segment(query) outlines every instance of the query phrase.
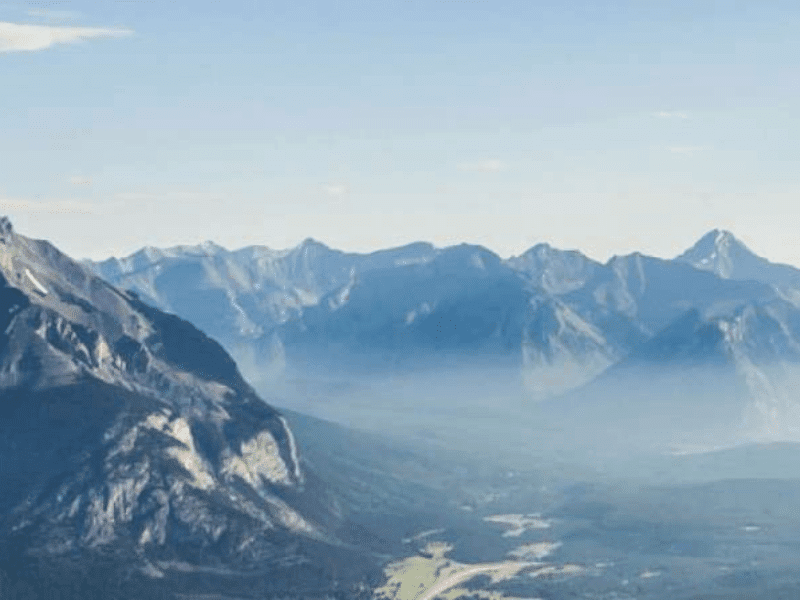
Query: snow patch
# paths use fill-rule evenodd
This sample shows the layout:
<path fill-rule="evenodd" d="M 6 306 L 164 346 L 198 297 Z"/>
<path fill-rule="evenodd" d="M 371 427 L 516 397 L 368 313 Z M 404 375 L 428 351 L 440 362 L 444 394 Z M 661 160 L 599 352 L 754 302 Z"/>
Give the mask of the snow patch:
<path fill-rule="evenodd" d="M 486 268 L 485 262 L 481 256 L 477 252 L 471 256 L 471 264 L 476 268 L 481 270 L 485 270 Z"/>
<path fill-rule="evenodd" d="M 293 433 L 289 427 L 288 423 L 284 417 L 280 416 L 279 418 L 285 429 L 289 446 L 290 454 L 293 466 L 293 470 L 295 478 L 298 482 L 302 482 L 302 474 L 300 470 L 300 463 L 298 450 L 295 438 Z"/>
<path fill-rule="evenodd" d="M 394 265 L 399 267 L 403 266 L 418 265 L 426 264 L 432 261 L 432 257 L 410 257 L 408 258 L 399 258 L 394 260 Z"/>
<path fill-rule="evenodd" d="M 503 533 L 503 537 L 518 537 L 528 530 L 539 529 L 545 529 L 551 527 L 551 522 L 542 518 L 538 513 L 525 515 L 521 514 L 516 514 L 496 515 L 484 517 L 483 521 L 496 523 L 507 526 L 508 530 Z"/>
<path fill-rule="evenodd" d="M 514 558 L 522 560 L 534 560 L 538 561 L 550 555 L 555 550 L 559 548 L 562 544 L 561 542 L 554 542 L 545 541 L 523 545 L 509 552 L 508 555 Z"/>
<path fill-rule="evenodd" d="M 646 571 L 642 573 L 638 576 L 642 579 L 647 579 L 657 577 L 661 575 L 661 571 Z"/>
<path fill-rule="evenodd" d="M 37 290 L 43 295 L 48 295 L 49 291 L 40 281 L 36 279 L 36 278 L 28 268 L 26 268 L 25 271 L 27 277 Z"/>

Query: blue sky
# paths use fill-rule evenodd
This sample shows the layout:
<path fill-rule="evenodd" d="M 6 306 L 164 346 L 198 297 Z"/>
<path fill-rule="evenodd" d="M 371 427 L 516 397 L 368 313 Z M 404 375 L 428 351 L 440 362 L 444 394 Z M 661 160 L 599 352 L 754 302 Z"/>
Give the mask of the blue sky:
<path fill-rule="evenodd" d="M 464 241 L 481 243 L 507 257 L 541 241 L 581 249 L 599 259 L 639 249 L 661 256 L 675 255 L 712 227 L 727 228 L 768 258 L 800 265 L 796 228 L 800 187 L 800 9 L 789 2 L 643 1 L 426 0 L 265 2 L 260 0 L 121 1 L 6 2 L 0 5 L 0 212 L 10 214 L 21 232 L 50 239 L 72 255 L 97 257 L 128 253 L 145 244 L 167 245 L 211 239 L 230 248 L 256 243 L 278 248 L 290 246 L 309 236 L 344 249 L 365 250 L 423 239 L 442 245 Z"/>

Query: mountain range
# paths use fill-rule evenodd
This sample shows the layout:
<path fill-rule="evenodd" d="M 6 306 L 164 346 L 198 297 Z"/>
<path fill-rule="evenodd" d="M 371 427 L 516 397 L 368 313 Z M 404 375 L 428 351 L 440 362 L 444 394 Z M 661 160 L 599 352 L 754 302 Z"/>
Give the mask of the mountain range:
<path fill-rule="evenodd" d="M 484 247 L 464 244 L 440 249 L 424 242 L 367 254 L 344 253 L 308 239 L 292 250 L 278 251 L 256 246 L 230 252 L 214 244 L 166 249 L 146 248 L 130 256 L 88 264 L 101 276 L 163 310 L 180 315 L 219 340 L 233 355 L 251 380 L 269 390 L 268 379 L 298 373 L 370 375 L 458 368 L 501 367 L 520 381 L 528 396 L 541 400 L 579 392 L 590 397 L 597 386 L 645 367 L 669 371 L 682 361 L 723 361 L 731 370 L 732 384 L 745 398 L 736 413 L 745 429 L 783 438 L 797 435 L 795 400 L 791 392 L 800 344 L 797 325 L 800 320 L 800 270 L 758 257 L 728 231 L 713 230 L 676 258 L 667 260 L 635 253 L 599 263 L 575 250 L 564 251 L 540 243 L 519 256 L 503 259 Z"/>
<path fill-rule="evenodd" d="M 334 416 L 359 383 L 368 391 L 353 411 L 339 413 L 337 420 L 353 424 L 372 414 L 389 433 L 415 414 L 433 441 L 457 439 L 479 456 L 501 449 L 542 466 L 570 452 L 586 452 L 602 463 L 607 452 L 635 457 L 672 452 L 682 455 L 756 442 L 797 441 L 800 437 L 800 271 L 757 257 L 728 232 L 713 231 L 671 261 L 635 253 L 601 262 L 541 243 L 518 257 L 503 259 L 484 247 L 464 244 L 443 249 L 420 243 L 364 255 L 338 252 L 310 239 L 288 252 L 253 247 L 231 252 L 215 245 L 142 250 L 129 257 L 94 263 L 73 261 L 48 242 L 20 236 L 4 217 L 0 221 L 0 563 L 0 596 L 11 588 L 18 597 L 108 598 L 325 597 L 360 598 L 375 584 L 392 537 L 422 514 L 441 514 L 448 501 L 432 489 L 394 475 L 409 469 L 430 478 L 432 461 L 414 464 L 414 455 L 366 437 L 296 413 L 287 415 L 302 430 L 299 444 L 288 419 L 255 391 L 278 391 L 275 381 L 321 382 L 317 399 Z M 399 401 L 405 392 L 416 398 L 410 406 Z M 303 458 L 304 446 L 312 450 L 313 463 Z M 551 457 L 527 451 L 550 448 Z"/>

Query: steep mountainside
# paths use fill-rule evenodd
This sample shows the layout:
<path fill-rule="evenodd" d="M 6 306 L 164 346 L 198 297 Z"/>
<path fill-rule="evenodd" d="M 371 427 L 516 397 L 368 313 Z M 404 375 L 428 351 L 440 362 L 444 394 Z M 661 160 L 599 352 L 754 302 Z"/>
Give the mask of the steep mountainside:
<path fill-rule="evenodd" d="M 702 311 L 731 308 L 741 304 L 775 297 L 775 291 L 769 285 L 752 281 L 736 281 L 723 279 L 680 262 L 663 260 L 636 254 L 613 258 L 579 289 L 564 294 L 561 299 L 584 317 L 599 326 L 628 351 L 648 339 L 692 307 Z"/>
<path fill-rule="evenodd" d="M 28 239 L 15 233 L 5 218 L 0 221 L 0 479 L 0 570 L 39 580 L 101 564 L 105 575 L 92 578 L 99 585 L 129 582 L 112 593 L 115 598 L 158 580 L 160 589 L 208 589 L 202 579 L 216 573 L 216 586 L 242 586 L 257 595 L 285 592 L 314 595 L 335 589 L 365 563 L 336 539 L 343 521 L 335 499 L 300 462 L 299 451 L 285 419 L 256 395 L 222 347 L 185 321 L 145 305 L 135 295 L 117 290 L 46 242 Z M 258 584 L 241 579 L 257 575 Z M 88 586 L 83 597 L 92 597 Z"/>
<path fill-rule="evenodd" d="M 567 430 L 581 431 L 575 436 L 588 446 L 647 447 L 655 451 L 671 449 L 678 451 L 706 450 L 750 442 L 800 441 L 800 399 L 797 394 L 800 384 L 800 309 L 785 300 L 774 299 L 766 302 L 742 305 L 723 313 L 690 310 L 592 382 L 564 397 L 552 400 L 549 404 Z"/>
<path fill-rule="evenodd" d="M 444 250 L 427 262 L 369 271 L 353 278 L 349 285 L 324 297 L 318 305 L 306 309 L 302 318 L 283 327 L 279 332 L 289 352 L 296 348 L 308 353 L 315 347 L 340 347 L 351 352 L 384 353 L 399 361 L 415 356 L 430 361 L 430 353 L 502 351 L 520 352 L 520 336 L 528 298 L 518 278 L 492 253 L 482 248 L 464 245 Z"/>

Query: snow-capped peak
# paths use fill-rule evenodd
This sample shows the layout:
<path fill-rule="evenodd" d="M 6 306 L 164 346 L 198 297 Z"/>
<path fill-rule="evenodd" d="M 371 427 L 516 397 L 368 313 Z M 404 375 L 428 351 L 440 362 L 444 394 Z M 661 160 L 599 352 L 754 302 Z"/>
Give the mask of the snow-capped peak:
<path fill-rule="evenodd" d="M 723 278 L 736 278 L 735 272 L 745 265 L 749 266 L 753 261 L 762 261 L 729 231 L 725 230 L 715 229 L 702 236 L 692 247 L 676 258 L 677 260 L 691 264 L 696 268 L 712 272 Z"/>

